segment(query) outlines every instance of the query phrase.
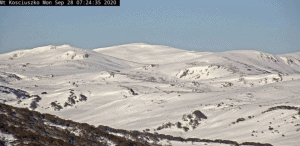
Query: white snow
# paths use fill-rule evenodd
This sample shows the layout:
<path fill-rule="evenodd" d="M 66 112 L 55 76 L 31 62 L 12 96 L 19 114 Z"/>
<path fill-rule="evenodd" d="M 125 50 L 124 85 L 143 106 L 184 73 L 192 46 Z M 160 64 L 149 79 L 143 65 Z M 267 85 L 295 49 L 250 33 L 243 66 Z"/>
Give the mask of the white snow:
<path fill-rule="evenodd" d="M 250 50 L 232 51 L 217 53 L 187 51 L 164 46 L 137 43 L 92 50 L 85 50 L 67 45 L 59 46 L 48 46 L 36 48 L 29 50 L 20 50 L 0 55 L 0 86 L 8 87 L 25 91 L 32 95 L 38 95 L 42 98 L 38 103 L 37 111 L 53 114 L 63 118 L 69 119 L 79 122 L 85 122 L 96 126 L 105 125 L 120 129 L 135 130 L 143 130 L 148 129 L 152 132 L 164 123 L 173 123 L 180 122 L 186 124 L 182 119 L 183 115 L 199 110 L 206 115 L 207 119 L 201 120 L 195 129 L 190 128 L 187 132 L 174 127 L 154 131 L 160 133 L 187 138 L 219 139 L 232 140 L 240 143 L 247 141 L 269 143 L 279 146 L 290 145 L 297 145 L 300 141 L 300 125 L 300 116 L 296 110 L 278 110 L 262 113 L 271 107 L 284 105 L 300 107 L 300 79 L 300 57 L 299 53 L 276 55 Z M 29 107 L 32 99 L 22 99 L 19 104 L 15 94 L 0 92 L 0 101 L 18 107 Z M 59 111 L 50 106 L 53 101 L 63 108 Z M 170 141 L 173 145 L 192 145 L 192 143 L 185 143 Z M 65 108 L 65 103 L 69 102 L 69 98 L 74 99 L 75 103 Z M 245 121 L 235 122 L 240 118 L 244 117 Z M 81 95 L 87 97 L 86 101 L 81 99 Z M 194 145 L 203 145 L 206 143 L 194 143 Z M 269 126 L 273 127 L 273 130 L 269 130 Z M 18 80 L 12 73 L 20 78 Z M 40 94 L 44 91 L 48 94 Z M 165 140 L 164 144 L 169 144 Z"/>
<path fill-rule="evenodd" d="M 13 144 L 10 144 L 16 140 L 13 136 L 12 134 L 2 133 L 4 132 L 0 131 L 0 139 L 3 141 L 5 141 L 7 146 L 11 146 Z"/>

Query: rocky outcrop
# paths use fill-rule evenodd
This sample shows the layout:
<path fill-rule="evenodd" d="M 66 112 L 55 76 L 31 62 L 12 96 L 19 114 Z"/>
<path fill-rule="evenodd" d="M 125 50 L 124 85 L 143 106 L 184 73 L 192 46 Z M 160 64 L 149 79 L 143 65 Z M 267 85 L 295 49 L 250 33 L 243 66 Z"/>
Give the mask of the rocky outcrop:
<path fill-rule="evenodd" d="M 28 94 L 26 91 L 24 91 L 19 89 L 15 89 L 8 87 L 4 86 L 0 86 L 0 92 L 8 94 L 13 94 L 15 95 L 17 99 L 26 99 L 30 98 L 29 92 Z"/>

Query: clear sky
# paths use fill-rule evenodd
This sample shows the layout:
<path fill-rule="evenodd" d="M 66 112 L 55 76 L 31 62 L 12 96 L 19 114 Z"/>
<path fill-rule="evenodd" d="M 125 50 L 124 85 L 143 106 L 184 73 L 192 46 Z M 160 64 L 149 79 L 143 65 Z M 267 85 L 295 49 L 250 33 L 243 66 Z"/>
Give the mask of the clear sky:
<path fill-rule="evenodd" d="M 121 0 L 121 6 L 117 7 L 22 7 L 0 7 L 0 53 L 8 52 L 20 49 L 30 49 L 36 47 L 48 45 L 59 45 L 66 44 L 85 49 L 92 49 L 130 43 L 145 43 L 157 45 L 164 45 L 182 49 L 199 51 L 200 52 L 221 52 L 229 50 L 241 50 L 245 49 L 258 50 L 269 53 L 276 54 L 300 52 L 300 0 L 185 0 Z"/>

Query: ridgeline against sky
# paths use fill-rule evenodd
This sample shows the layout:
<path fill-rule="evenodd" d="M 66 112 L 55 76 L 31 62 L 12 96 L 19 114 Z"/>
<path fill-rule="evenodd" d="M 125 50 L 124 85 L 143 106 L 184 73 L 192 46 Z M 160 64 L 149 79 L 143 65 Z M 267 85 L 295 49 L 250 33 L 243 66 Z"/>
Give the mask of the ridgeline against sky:
<path fill-rule="evenodd" d="M 0 12 L 0 53 L 8 52 L 20 49 L 28 49 L 40 46 L 69 44 L 78 47 L 86 49 L 92 49 L 130 43 L 142 42 L 144 43 L 171 46 L 177 48 L 202 52 L 219 52 L 231 50 L 258 50 L 274 54 L 280 54 L 300 51 L 300 1 L 296 0 L 251 0 L 246 1 L 234 0 L 191 0 L 187 1 L 173 0 L 166 1 L 156 0 L 121 0 L 121 7 L 1 7 Z"/>

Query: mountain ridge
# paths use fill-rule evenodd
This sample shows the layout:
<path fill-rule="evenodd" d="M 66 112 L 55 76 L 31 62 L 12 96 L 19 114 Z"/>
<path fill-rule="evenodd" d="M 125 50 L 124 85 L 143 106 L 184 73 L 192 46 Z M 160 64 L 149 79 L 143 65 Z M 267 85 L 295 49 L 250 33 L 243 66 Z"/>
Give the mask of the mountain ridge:
<path fill-rule="evenodd" d="M 0 55 L 0 102 L 16 107 L 25 108 L 43 113 L 48 113 L 67 119 L 96 126 L 105 125 L 119 129 L 145 131 L 152 133 L 164 134 L 186 138 L 190 137 L 208 139 L 223 139 L 235 141 L 239 143 L 246 141 L 269 143 L 273 145 L 291 145 L 298 143 L 300 116 L 295 110 L 300 104 L 300 94 L 299 90 L 300 70 L 298 58 L 298 53 L 290 55 L 274 55 L 254 50 L 231 51 L 216 53 L 202 53 L 143 44 L 128 44 L 124 46 L 114 47 L 97 52 L 73 47 L 68 45 L 39 47 L 28 51 L 20 51 Z M 196 111 L 203 114 L 206 118 L 194 118 Z M 175 145 L 185 145 L 185 143 L 177 142 L 171 142 Z M 296 107 L 291 110 L 275 107 Z M 277 109 L 270 112 L 262 113 L 269 109 Z M 161 141 L 162 144 L 168 144 L 168 141 Z"/>

